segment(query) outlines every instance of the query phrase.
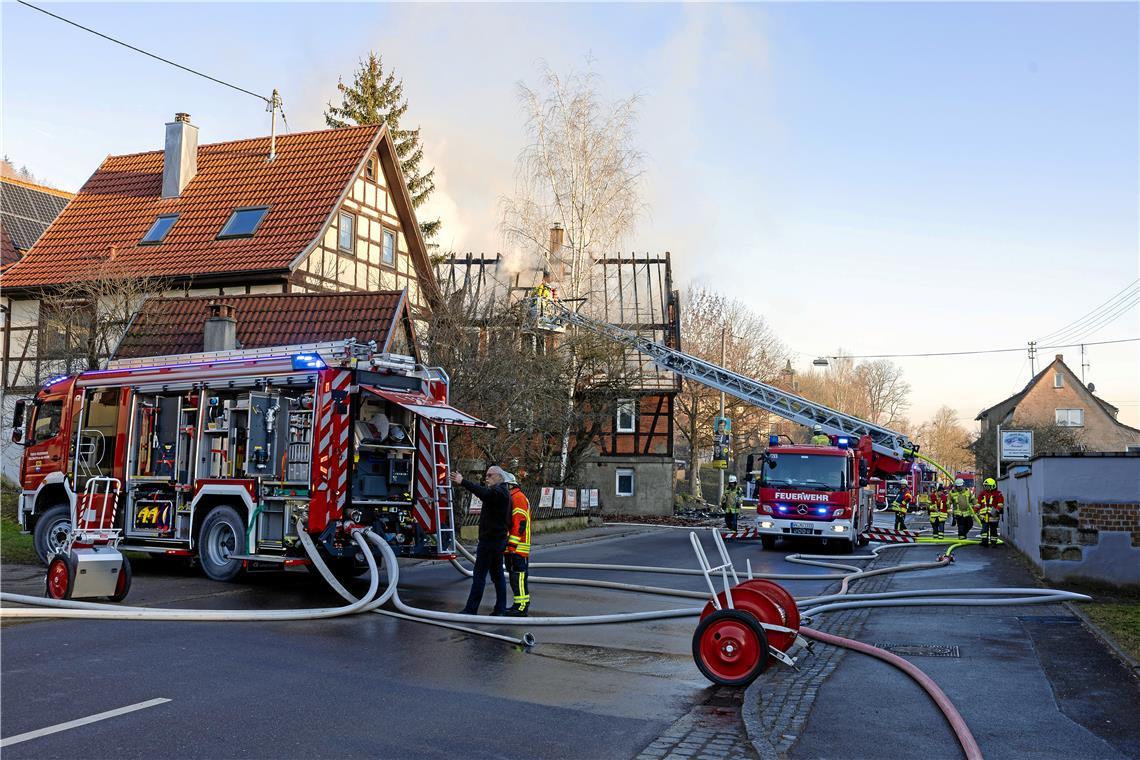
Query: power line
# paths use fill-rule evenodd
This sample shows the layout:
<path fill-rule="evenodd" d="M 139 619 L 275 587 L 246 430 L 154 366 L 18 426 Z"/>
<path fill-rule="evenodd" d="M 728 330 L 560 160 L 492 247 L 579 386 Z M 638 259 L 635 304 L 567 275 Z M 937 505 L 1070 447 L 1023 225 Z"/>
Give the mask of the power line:
<path fill-rule="evenodd" d="M 1063 340 L 1066 333 L 1079 331 L 1081 324 L 1091 320 L 1095 320 L 1100 313 L 1106 310 L 1106 306 L 1110 310 L 1115 307 L 1114 303 L 1123 296 L 1126 301 L 1136 296 L 1136 285 L 1140 282 L 1140 278 L 1130 283 L 1122 290 L 1115 294 L 1102 304 L 1083 316 L 1052 332 L 1036 339 L 1040 342 L 1052 340 Z"/>
<path fill-rule="evenodd" d="M 1101 315 L 1097 320 L 1077 329 L 1053 338 L 1054 340 L 1079 343 L 1130 311 L 1140 302 L 1135 293 L 1130 295 L 1129 299 L 1117 304 L 1112 310 Z"/>
<path fill-rule="evenodd" d="M 119 45 L 190 73 L 259 99 L 271 104 L 271 98 L 267 97 L 170 60 L 85 26 L 32 4 L 23 0 L 17 0 L 18 3 L 80 29 Z"/>
<path fill-rule="evenodd" d="M 1022 352 L 1027 350 L 1023 347 L 965 351 L 906 354 L 858 355 L 821 355 L 821 358 L 841 360 L 839 359 L 919 358 L 953 356 Z M 1116 344 L 1140 341 L 1140 337 L 1133 338 L 1083 343 L 1085 346 Z M 1067 343 L 1044 346 L 1037 346 L 1038 350 L 1044 350 L 1079 346 L 1082 343 Z"/>

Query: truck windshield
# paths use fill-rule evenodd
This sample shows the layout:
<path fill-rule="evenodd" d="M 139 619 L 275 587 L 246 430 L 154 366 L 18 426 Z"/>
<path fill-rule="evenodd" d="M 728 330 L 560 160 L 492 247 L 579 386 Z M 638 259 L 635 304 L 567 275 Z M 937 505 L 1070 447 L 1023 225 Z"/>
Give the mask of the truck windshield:
<path fill-rule="evenodd" d="M 847 486 L 846 461 L 845 457 L 791 454 L 777 454 L 774 460 L 765 463 L 762 478 L 762 487 L 792 487 L 834 491 L 845 490 Z"/>

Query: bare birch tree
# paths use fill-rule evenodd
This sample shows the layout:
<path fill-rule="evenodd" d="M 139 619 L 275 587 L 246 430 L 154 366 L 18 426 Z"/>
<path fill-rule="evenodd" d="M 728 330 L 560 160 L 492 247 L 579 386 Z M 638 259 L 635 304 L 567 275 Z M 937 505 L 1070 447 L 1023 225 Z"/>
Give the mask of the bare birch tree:
<path fill-rule="evenodd" d="M 635 146 L 636 96 L 607 103 L 598 92 L 599 77 L 591 71 L 560 75 L 543 65 L 540 84 L 536 89 L 520 82 L 517 90 L 524 114 L 528 141 L 517 158 L 515 194 L 500 199 L 501 230 L 507 242 L 524 255 L 537 257 L 559 282 L 562 299 L 605 297 L 604 284 L 594 277 L 593 260 L 615 251 L 643 208 L 640 189 L 643 156 Z M 562 433 L 560 480 L 567 478 L 570 468 L 572 426 L 567 424 Z M 575 339 L 573 330 L 564 342 L 570 356 L 569 377 L 578 377 L 582 369 L 572 347 L 587 344 Z M 558 251 L 550 249 L 549 229 L 554 222 L 563 227 L 565 238 Z M 577 383 L 566 385 L 567 421 L 575 418 Z"/>
<path fill-rule="evenodd" d="M 763 318 L 741 302 L 703 288 L 690 288 L 685 294 L 681 309 L 682 333 L 685 337 L 684 349 L 688 354 L 722 365 L 721 334 L 725 330 L 723 367 L 763 382 L 771 382 L 776 379 L 784 362 L 785 350 Z M 676 400 L 677 430 L 689 449 L 689 491 L 694 498 L 702 498 L 700 467 L 704 452 L 711 448 L 714 418 L 719 414 L 719 392 L 699 383 L 686 380 Z M 747 442 L 760 443 L 769 433 L 768 413 L 728 395 L 726 401 L 726 416 L 732 420 L 732 432 L 736 452 L 746 454 Z"/>

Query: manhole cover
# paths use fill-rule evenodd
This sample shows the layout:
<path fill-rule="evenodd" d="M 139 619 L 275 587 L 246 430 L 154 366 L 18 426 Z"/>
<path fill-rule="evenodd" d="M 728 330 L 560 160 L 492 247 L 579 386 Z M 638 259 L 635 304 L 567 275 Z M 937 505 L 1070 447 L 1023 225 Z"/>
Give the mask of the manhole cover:
<path fill-rule="evenodd" d="M 960 658 L 959 647 L 955 645 L 925 644 L 875 643 L 875 646 L 900 656 L 919 656 Z"/>

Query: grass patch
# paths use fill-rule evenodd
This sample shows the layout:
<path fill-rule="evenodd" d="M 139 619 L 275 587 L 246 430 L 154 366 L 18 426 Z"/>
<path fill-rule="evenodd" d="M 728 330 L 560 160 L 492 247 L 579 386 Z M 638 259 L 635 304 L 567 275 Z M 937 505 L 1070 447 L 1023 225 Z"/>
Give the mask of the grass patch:
<path fill-rule="evenodd" d="M 1140 661 L 1140 602 L 1120 602 L 1116 603 L 1087 603 L 1079 605 L 1079 609 L 1091 619 L 1113 639 L 1117 645 L 1135 660 Z"/>
<path fill-rule="evenodd" d="M 39 560 L 33 548 L 33 537 L 29 534 L 21 534 L 17 516 L 19 489 L 5 478 L 0 486 L 0 562 L 22 564 L 38 564 Z"/>

